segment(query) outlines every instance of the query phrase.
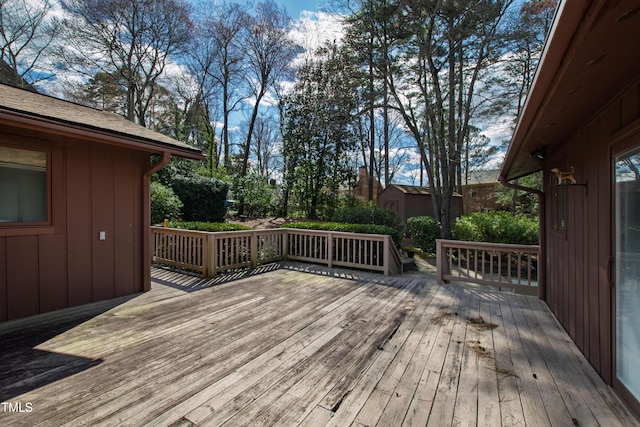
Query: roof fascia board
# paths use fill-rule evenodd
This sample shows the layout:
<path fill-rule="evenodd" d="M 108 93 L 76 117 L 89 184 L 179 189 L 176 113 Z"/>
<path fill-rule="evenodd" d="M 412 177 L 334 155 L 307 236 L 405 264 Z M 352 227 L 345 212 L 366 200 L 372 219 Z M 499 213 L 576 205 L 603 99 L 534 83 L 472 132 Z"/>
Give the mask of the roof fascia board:
<path fill-rule="evenodd" d="M 94 130 L 71 124 L 63 124 L 52 120 L 40 118 L 36 119 L 28 115 L 4 111 L 0 111 L 0 122 L 9 125 L 14 125 L 18 123 L 24 128 L 56 134 L 61 136 L 81 138 L 116 146 L 135 149 L 152 153 L 160 153 L 167 152 L 173 155 L 197 160 L 201 160 L 205 158 L 201 151 L 195 148 L 193 150 L 183 149 L 179 147 L 147 140 L 134 138 L 114 132 L 113 134 L 103 131 Z"/>

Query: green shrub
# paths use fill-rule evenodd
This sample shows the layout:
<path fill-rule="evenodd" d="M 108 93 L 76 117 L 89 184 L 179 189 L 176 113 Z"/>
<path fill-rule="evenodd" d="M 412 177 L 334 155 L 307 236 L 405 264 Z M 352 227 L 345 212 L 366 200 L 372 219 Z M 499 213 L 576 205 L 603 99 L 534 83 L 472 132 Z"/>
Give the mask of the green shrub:
<path fill-rule="evenodd" d="M 518 215 L 512 216 L 509 212 L 501 211 L 494 211 L 487 213 L 473 213 L 462 217 L 457 220 L 453 229 L 453 237 L 458 240 L 515 244 L 528 244 L 533 245 L 538 244 L 538 237 L 539 229 L 537 220 L 531 218 L 523 215 Z"/>
<path fill-rule="evenodd" d="M 183 220 L 188 221 L 223 222 L 226 211 L 224 202 L 227 198 L 229 187 L 227 183 L 216 179 L 195 175 L 189 176 L 176 176 L 171 182 L 172 189 L 184 204 L 183 213 Z"/>
<path fill-rule="evenodd" d="M 483 230 L 481 228 L 471 215 L 466 215 L 457 219 L 455 223 L 452 231 L 454 239 L 458 240 L 467 241 L 485 241 Z"/>
<path fill-rule="evenodd" d="M 407 226 L 409 233 L 414 240 L 416 245 L 424 251 L 431 253 L 435 253 L 436 249 L 436 239 L 440 238 L 442 233 L 441 226 L 435 218 L 428 216 L 422 216 L 420 217 L 412 217 L 407 219 Z"/>
<path fill-rule="evenodd" d="M 350 224 L 331 222 L 301 222 L 299 223 L 294 223 L 281 226 L 281 228 L 288 228 L 303 229 L 327 231 L 332 231 L 347 232 L 365 234 L 371 234 L 390 235 L 396 247 L 401 247 L 403 238 L 403 234 L 392 228 L 387 226 L 370 224 Z"/>
<path fill-rule="evenodd" d="M 383 209 L 372 206 L 357 206 L 355 207 L 346 207 L 338 209 L 333 216 L 333 222 L 349 224 L 371 224 L 389 227 L 394 229 L 401 233 L 405 232 L 403 222 L 398 213 L 390 209 Z"/>
<path fill-rule="evenodd" d="M 232 224 L 216 222 L 195 222 L 197 221 L 185 222 L 172 221 L 168 224 L 170 228 L 174 228 L 198 231 L 215 232 L 237 231 L 242 230 L 251 230 L 250 227 L 238 224 Z"/>
<path fill-rule="evenodd" d="M 180 217 L 183 204 L 179 197 L 174 192 L 172 189 L 163 185 L 158 182 L 151 182 L 150 188 L 151 210 L 151 224 L 158 224 L 163 222 L 165 218 L 171 220 L 178 220 Z"/>
<path fill-rule="evenodd" d="M 234 191 L 235 199 L 244 199 L 244 213 L 248 216 L 268 216 L 272 211 L 273 202 L 275 197 L 275 191 L 273 187 L 269 185 L 266 177 L 256 174 L 251 174 L 243 178 L 239 178 Z"/>

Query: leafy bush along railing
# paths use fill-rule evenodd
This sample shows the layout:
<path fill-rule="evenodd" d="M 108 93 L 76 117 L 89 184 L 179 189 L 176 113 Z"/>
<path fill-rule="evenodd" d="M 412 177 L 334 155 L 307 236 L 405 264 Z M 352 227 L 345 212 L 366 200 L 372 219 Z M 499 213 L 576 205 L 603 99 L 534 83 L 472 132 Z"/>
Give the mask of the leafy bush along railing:
<path fill-rule="evenodd" d="M 220 272 L 239 268 L 250 267 L 285 259 L 296 260 L 327 265 L 328 267 L 339 266 L 379 271 L 388 274 L 402 273 L 402 262 L 390 236 L 380 235 L 317 231 L 298 229 L 285 229 L 221 232 L 211 233 L 159 227 L 152 227 L 153 245 L 153 262 L 197 271 L 207 278 Z"/>
<path fill-rule="evenodd" d="M 537 292 L 538 274 L 539 245 L 517 245 L 445 240 L 436 240 L 437 268 L 437 280 L 439 284 L 445 281 L 457 281 L 512 288 L 523 292 L 532 293 Z"/>

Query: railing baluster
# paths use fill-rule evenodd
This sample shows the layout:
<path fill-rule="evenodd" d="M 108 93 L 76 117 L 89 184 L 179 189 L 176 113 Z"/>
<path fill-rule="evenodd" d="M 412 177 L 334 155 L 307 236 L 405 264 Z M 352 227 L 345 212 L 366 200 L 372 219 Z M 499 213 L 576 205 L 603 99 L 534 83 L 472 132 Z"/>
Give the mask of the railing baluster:
<path fill-rule="evenodd" d="M 518 245 L 457 241 L 437 239 L 437 279 L 439 283 L 453 279 L 468 282 L 504 287 L 509 287 L 530 292 L 536 288 L 538 283 L 534 262 L 539 256 L 539 245 Z M 456 253 L 457 255 L 457 272 L 454 268 Z M 527 274 L 526 281 L 522 275 Z"/>
<path fill-rule="evenodd" d="M 152 227 L 153 258 L 155 262 L 197 270 L 207 277 L 228 269 L 255 266 L 261 263 L 283 259 L 298 259 L 332 266 L 361 267 L 385 272 L 394 271 L 401 271 L 400 259 L 394 247 L 387 252 L 385 242 L 389 239 L 375 235 L 355 235 L 351 233 L 314 231 L 306 230 L 261 230 L 212 233 Z M 393 262 L 394 266 L 390 267 L 388 262 Z"/>
<path fill-rule="evenodd" d="M 521 262 L 522 254 L 520 251 L 518 254 L 517 270 L 518 268 L 518 279 L 517 283 L 520 284 L 522 283 L 521 278 Z"/>

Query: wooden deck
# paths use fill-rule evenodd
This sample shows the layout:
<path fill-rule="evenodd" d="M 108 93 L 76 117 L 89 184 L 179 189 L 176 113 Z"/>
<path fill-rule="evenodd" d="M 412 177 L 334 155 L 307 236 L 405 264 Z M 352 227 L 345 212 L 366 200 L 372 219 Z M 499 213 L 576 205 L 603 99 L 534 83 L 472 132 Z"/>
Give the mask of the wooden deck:
<path fill-rule="evenodd" d="M 215 426 L 226 425 L 341 426 L 452 425 L 507 426 L 640 425 L 590 367 L 541 301 L 529 297 L 453 285 L 437 286 L 434 278 L 420 274 L 392 276 L 333 270 L 291 263 L 209 280 L 154 269 L 152 291 L 134 297 L 21 322 L 0 325 L 0 426 L 113 426 L 130 425 Z"/>

